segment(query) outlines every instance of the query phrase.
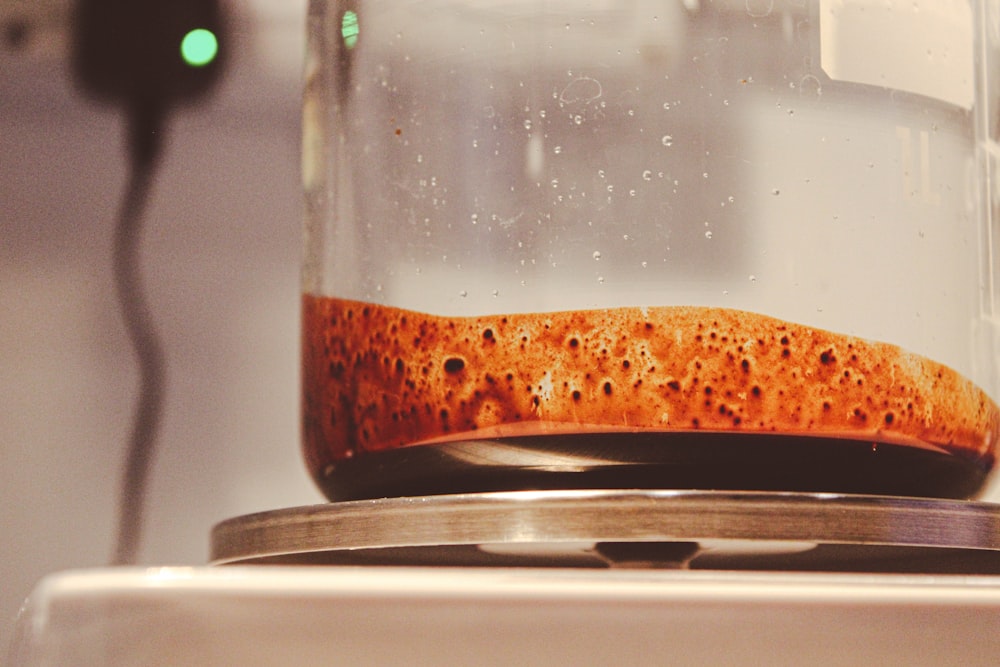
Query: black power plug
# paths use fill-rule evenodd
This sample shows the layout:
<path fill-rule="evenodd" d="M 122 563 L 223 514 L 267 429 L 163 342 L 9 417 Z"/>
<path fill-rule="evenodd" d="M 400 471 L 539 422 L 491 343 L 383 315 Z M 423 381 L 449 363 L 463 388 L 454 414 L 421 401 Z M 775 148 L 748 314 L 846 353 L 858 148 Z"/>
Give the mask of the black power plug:
<path fill-rule="evenodd" d="M 208 92 L 219 78 L 225 64 L 227 47 L 223 12 L 217 0 L 78 0 L 74 17 L 73 59 L 74 77 L 80 90 L 92 98 L 122 106 L 132 122 L 132 146 L 140 154 L 155 153 L 155 135 L 170 108 L 196 100 Z M 181 47 L 190 48 L 200 38 L 202 51 L 192 56 Z"/>

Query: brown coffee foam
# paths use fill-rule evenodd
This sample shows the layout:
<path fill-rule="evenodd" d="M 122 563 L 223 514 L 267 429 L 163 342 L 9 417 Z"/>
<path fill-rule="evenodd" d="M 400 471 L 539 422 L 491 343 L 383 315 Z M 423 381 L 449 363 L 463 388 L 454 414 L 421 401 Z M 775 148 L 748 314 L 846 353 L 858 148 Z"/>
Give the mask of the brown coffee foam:
<path fill-rule="evenodd" d="M 442 440 L 573 431 L 702 431 L 793 434 L 858 439 L 933 448 L 984 460 L 995 457 L 1000 410 L 984 392 L 950 368 L 892 345 L 838 334 L 743 311 L 700 307 L 657 307 L 471 317 L 441 317 L 367 303 L 306 295 L 304 299 L 304 437 L 307 461 L 314 472 L 356 454 Z"/>

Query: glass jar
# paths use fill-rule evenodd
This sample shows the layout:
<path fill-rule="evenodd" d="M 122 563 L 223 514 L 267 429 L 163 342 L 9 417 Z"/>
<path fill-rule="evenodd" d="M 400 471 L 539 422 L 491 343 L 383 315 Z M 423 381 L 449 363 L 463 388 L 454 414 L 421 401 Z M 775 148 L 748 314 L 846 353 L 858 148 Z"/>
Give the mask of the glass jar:
<path fill-rule="evenodd" d="M 997 158 L 998 104 L 996 80 L 1000 17 L 997 0 L 312 0 L 309 13 L 303 156 L 306 203 L 303 312 L 304 455 L 312 475 L 330 499 L 539 488 L 713 488 L 971 497 L 981 492 L 995 464 L 998 432 Z"/>

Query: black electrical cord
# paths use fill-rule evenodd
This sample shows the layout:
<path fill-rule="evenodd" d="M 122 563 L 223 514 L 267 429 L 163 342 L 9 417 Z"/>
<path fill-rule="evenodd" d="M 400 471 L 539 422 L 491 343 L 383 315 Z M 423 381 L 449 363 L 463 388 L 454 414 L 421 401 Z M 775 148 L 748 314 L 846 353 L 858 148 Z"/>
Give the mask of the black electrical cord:
<path fill-rule="evenodd" d="M 203 97 L 219 79 L 225 59 L 224 13 L 218 0 L 75 0 L 73 27 L 73 73 L 80 90 L 92 98 L 120 106 L 127 115 L 129 174 L 116 224 L 113 260 L 114 282 L 125 328 L 139 366 L 140 384 L 122 473 L 113 564 L 129 564 L 137 562 L 147 493 L 147 481 L 157 447 L 157 434 L 163 410 L 165 358 L 142 287 L 139 256 L 141 231 L 159 160 L 163 130 L 169 110 Z M 208 31 L 217 50 L 207 62 L 193 63 L 184 56 L 183 43 L 195 31 Z"/>
<path fill-rule="evenodd" d="M 129 176 L 119 212 L 114 236 L 113 267 L 114 284 L 128 337 L 139 365 L 140 383 L 121 481 L 116 542 L 112 565 L 123 565 L 136 563 L 140 544 L 149 473 L 156 449 L 157 433 L 161 419 L 165 384 L 165 357 L 142 286 L 139 255 L 142 225 L 158 166 L 163 114 L 156 104 L 138 102 L 129 109 Z"/>

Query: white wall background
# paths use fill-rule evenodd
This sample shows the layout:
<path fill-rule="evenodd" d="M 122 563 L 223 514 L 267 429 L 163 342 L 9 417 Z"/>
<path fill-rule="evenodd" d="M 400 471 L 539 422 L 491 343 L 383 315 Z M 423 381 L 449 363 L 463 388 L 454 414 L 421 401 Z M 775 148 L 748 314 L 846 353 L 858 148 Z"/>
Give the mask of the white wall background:
<path fill-rule="evenodd" d="M 147 532 L 140 558 L 145 564 L 202 563 L 207 559 L 209 529 L 218 520 L 250 512 L 320 502 L 298 452 L 298 276 L 301 215 L 299 173 L 300 69 L 304 32 L 305 0 L 256 0 L 235 5 L 235 52 L 227 76 L 206 104 L 175 114 L 144 232 L 143 259 L 148 292 L 165 342 L 168 365 L 166 412 L 151 482 Z M 104 565 L 111 555 L 120 464 L 131 421 L 137 374 L 113 296 L 110 262 L 113 223 L 126 176 L 121 121 L 114 110 L 93 105 L 74 91 L 62 37 L 54 31 L 31 34 L 20 50 L 0 38 L 0 663 L 4 658 L 15 614 L 36 581 L 50 571 Z"/>

